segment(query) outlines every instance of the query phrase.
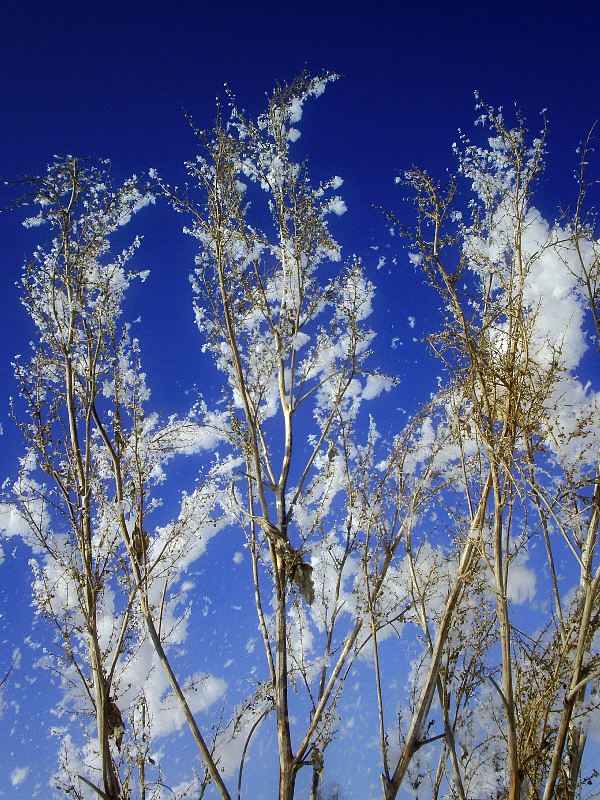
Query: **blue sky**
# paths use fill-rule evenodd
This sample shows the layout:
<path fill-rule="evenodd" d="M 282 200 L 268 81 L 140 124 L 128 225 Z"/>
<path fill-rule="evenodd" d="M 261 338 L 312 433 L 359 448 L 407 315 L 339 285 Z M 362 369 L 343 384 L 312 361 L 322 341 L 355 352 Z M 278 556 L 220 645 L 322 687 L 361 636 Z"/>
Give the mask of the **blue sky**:
<path fill-rule="evenodd" d="M 567 10 L 559 3 L 312 3 L 172 3 L 16 3 L 5 9 L 0 92 L 0 178 L 11 179 L 42 172 L 54 154 L 111 158 L 115 181 L 154 167 L 172 185 L 185 181 L 184 160 L 195 156 L 197 146 L 184 114 L 185 108 L 199 127 L 210 126 L 215 114 L 215 98 L 222 98 L 227 83 L 249 113 L 257 113 L 276 81 L 289 81 L 305 67 L 314 72 L 327 68 L 343 75 L 322 98 L 306 107 L 298 155 L 308 154 L 314 179 L 341 175 L 348 212 L 334 229 L 347 255 L 358 252 L 371 265 L 386 352 L 395 337 L 406 344 L 428 330 L 426 301 L 419 303 L 420 281 L 405 268 L 376 270 L 380 255 L 403 257 L 396 241 L 391 243 L 379 206 L 411 213 L 393 179 L 398 171 L 417 164 L 440 176 L 456 164 L 450 148 L 460 129 L 473 132 L 475 90 L 493 106 L 519 104 L 533 129 L 539 127 L 539 110 L 547 108 L 550 126 L 547 182 L 542 186 L 538 203 L 549 216 L 574 199 L 575 149 L 600 114 L 596 53 L 600 17 L 594 3 L 578 3 Z M 134 301 L 134 318 L 142 306 L 144 354 L 157 404 L 168 411 L 175 384 L 185 390 L 198 381 L 193 366 L 199 345 L 192 319 L 188 278 L 195 244 L 179 236 L 181 220 L 162 207 L 138 220 L 146 239 L 138 257 L 153 273 Z M 19 212 L 0 215 L 2 315 L 0 319 L 0 378 L 7 389 L 11 384 L 10 360 L 27 342 L 26 321 L 15 288 L 24 259 L 37 243 L 34 233 L 22 229 Z M 180 320 L 180 361 L 167 346 L 170 320 Z M 407 374 L 396 353 L 391 365 L 400 378 Z M 7 442 L 11 440 L 6 408 L 0 414 Z M 8 190 L 1 205 L 6 207 L 16 194 Z M 417 319 L 414 330 L 404 324 L 410 314 Z"/>
<path fill-rule="evenodd" d="M 228 83 L 243 108 L 256 115 L 276 81 L 289 81 L 305 67 L 310 71 L 334 70 L 343 76 L 322 97 L 306 106 L 298 152 L 309 156 L 311 173 L 317 180 L 340 174 L 348 212 L 331 226 L 345 254 L 362 254 L 369 277 L 378 287 L 375 304 L 378 356 L 385 369 L 401 379 L 400 388 L 387 401 L 389 430 L 435 387 L 435 375 L 424 366 L 425 346 L 416 341 L 435 325 L 436 313 L 397 240 L 389 237 L 385 220 L 376 205 L 410 215 L 394 179 L 397 171 L 417 164 L 440 176 L 455 164 L 451 149 L 460 129 L 472 132 L 475 90 L 488 103 L 510 109 L 516 101 L 534 129 L 540 126 L 539 111 L 547 109 L 550 131 L 547 175 L 537 202 L 550 217 L 559 204 L 568 205 L 575 197 L 576 146 L 600 115 L 600 88 L 597 65 L 600 18 L 597 3 L 435 2 L 193 2 L 22 2 L 3 7 L 3 43 L 0 53 L 0 178 L 9 180 L 42 172 L 54 154 L 110 158 L 115 181 L 154 168 L 172 185 L 186 180 L 183 164 L 197 149 L 184 109 L 200 128 L 212 125 L 216 101 Z M 155 409 L 169 413 L 185 410 L 196 383 L 209 395 L 216 379 L 194 327 L 188 275 L 193 266 L 194 242 L 179 235 L 182 219 L 162 206 L 140 214 L 139 227 L 145 238 L 136 262 L 151 270 L 150 280 L 130 293 L 131 317 L 141 316 L 138 333 Z M 31 332 L 15 287 L 25 257 L 36 247 L 39 231 L 21 228 L 22 211 L 0 213 L 0 419 L 4 432 L 0 442 L 0 480 L 15 474 L 21 448 L 9 415 L 8 396 L 14 392 L 11 359 L 26 348 Z M 39 698 L 46 690 L 40 675 L 19 712 L 28 722 L 17 731 L 0 721 L 0 797 L 23 799 L 45 791 L 43 770 L 12 786 L 7 778 L 14 766 L 31 760 Z M 32 634 L 23 551 L 19 549 L 0 566 L 0 642 L 6 659 L 14 643 Z M 16 191 L 4 189 L 0 206 L 10 206 Z M 226 543 L 228 564 L 237 546 Z M 192 485 L 194 475 L 177 466 Z"/>

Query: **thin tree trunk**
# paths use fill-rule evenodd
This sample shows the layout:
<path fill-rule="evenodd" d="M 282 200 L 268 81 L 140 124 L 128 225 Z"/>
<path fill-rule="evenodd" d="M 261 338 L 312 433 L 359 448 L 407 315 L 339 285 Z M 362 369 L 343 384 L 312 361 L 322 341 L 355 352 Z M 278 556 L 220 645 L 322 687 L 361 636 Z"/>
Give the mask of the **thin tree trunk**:
<path fill-rule="evenodd" d="M 431 653 L 429 669 L 412 720 L 401 754 L 391 779 L 382 776 L 385 800 L 394 800 L 411 761 L 421 744 L 420 738 L 424 721 L 429 712 L 437 684 L 442 656 L 456 608 L 463 589 L 469 578 L 472 564 L 476 551 L 476 546 L 480 537 L 485 517 L 485 511 L 492 484 L 492 478 L 490 473 L 483 489 L 478 508 L 471 525 L 470 535 L 465 544 L 459 565 L 457 576 L 447 601 L 445 609 Z"/>
<path fill-rule="evenodd" d="M 586 685 L 580 686 L 584 659 L 589 650 L 590 640 L 590 622 L 597 605 L 597 599 L 600 588 L 600 567 L 592 578 L 592 564 L 597 541 L 600 521 L 600 458 L 597 467 L 590 520 L 584 545 L 582 549 L 582 560 L 580 590 L 585 593 L 584 605 L 582 610 L 578 641 L 574 659 L 570 689 L 565 698 L 559 727 L 556 738 L 551 764 L 544 791 L 543 800 L 552 800 L 562 759 L 565 743 L 569 738 L 569 746 L 567 751 L 568 767 L 568 796 L 573 798 L 577 785 L 586 738 L 572 719 L 575 707 L 585 696 Z"/>
<path fill-rule="evenodd" d="M 506 561 L 502 542 L 503 528 L 503 502 L 501 496 L 501 491 L 496 479 L 494 489 L 495 516 L 494 525 L 494 577 L 496 593 L 496 606 L 499 623 L 502 660 L 502 689 L 501 694 L 506 718 L 508 759 L 510 775 L 509 780 L 509 800 L 519 800 L 520 796 L 521 777 L 519 763 L 513 683 L 511 652 L 511 629 L 508 609 Z"/>
<path fill-rule="evenodd" d="M 204 761 L 207 769 L 223 800 L 230 800 L 230 796 L 210 751 L 199 729 L 193 714 L 190 709 L 182 689 L 174 673 L 153 620 L 145 588 L 146 585 L 139 566 L 123 516 L 120 517 L 120 525 L 124 541 L 126 545 L 135 582 L 140 591 L 140 602 L 142 614 L 153 646 L 183 713 L 187 723 Z M 92 405 L 92 416 L 109 453 L 113 468 L 116 498 L 118 503 L 122 503 L 123 493 L 123 483 L 119 459 L 95 408 Z M 138 520 L 141 528 L 143 520 Z"/>
<path fill-rule="evenodd" d="M 148 606 L 147 598 L 142 596 L 142 610 L 152 643 L 178 702 L 210 775 L 219 793 L 224 800 L 231 800 L 229 793 L 224 783 L 221 775 L 209 749 L 200 731 L 179 683 L 173 671 L 157 631 Z"/>

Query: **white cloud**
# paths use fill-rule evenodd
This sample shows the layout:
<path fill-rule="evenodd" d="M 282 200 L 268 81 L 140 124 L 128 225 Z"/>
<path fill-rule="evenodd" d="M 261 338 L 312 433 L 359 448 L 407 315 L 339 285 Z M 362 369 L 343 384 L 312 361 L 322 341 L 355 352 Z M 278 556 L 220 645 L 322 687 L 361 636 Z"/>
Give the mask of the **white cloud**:
<path fill-rule="evenodd" d="M 393 380 L 386 376 L 372 374 L 368 376 L 365 386 L 362 393 L 362 397 L 367 400 L 375 398 L 383 391 L 389 391 L 393 385 Z"/>
<path fill-rule="evenodd" d="M 510 566 L 508 578 L 507 593 L 508 599 L 518 605 L 524 604 L 527 601 L 532 601 L 536 593 L 536 575 L 534 571 L 526 567 L 523 559 L 517 558 Z"/>
<path fill-rule="evenodd" d="M 338 216 L 343 215 L 347 211 L 347 207 L 345 203 L 342 199 L 338 197 L 334 197 L 329 201 L 328 205 L 328 209 Z"/>
<path fill-rule="evenodd" d="M 223 679 L 210 675 L 205 675 L 201 673 L 196 673 L 185 681 L 183 687 L 189 707 L 194 715 L 205 711 L 215 702 L 223 696 L 227 688 L 227 684 Z M 160 737 L 169 736 L 175 731 L 181 729 L 186 722 L 182 711 L 172 692 L 168 692 L 160 701 L 155 711 L 153 723 L 155 736 Z"/>
<path fill-rule="evenodd" d="M 233 560 L 235 564 L 240 564 L 243 562 L 244 558 L 243 554 L 241 551 L 237 551 L 233 556 Z"/>
<path fill-rule="evenodd" d="M 30 768 L 28 767 L 17 767 L 10 773 L 11 786 L 15 787 L 19 785 L 25 781 L 29 772 Z"/>

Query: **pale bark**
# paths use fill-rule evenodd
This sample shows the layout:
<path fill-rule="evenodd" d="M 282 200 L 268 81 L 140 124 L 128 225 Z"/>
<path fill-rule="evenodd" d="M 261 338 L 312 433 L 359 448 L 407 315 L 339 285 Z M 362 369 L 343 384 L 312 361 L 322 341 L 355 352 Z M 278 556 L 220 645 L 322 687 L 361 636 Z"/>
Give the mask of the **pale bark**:
<path fill-rule="evenodd" d="M 443 652 L 462 592 L 469 583 L 473 561 L 477 556 L 477 551 L 481 537 L 485 516 L 485 512 L 493 481 L 489 475 L 484 486 L 475 516 L 471 523 L 470 533 L 463 547 L 456 577 L 448 597 L 431 652 L 427 674 L 407 732 L 401 753 L 391 778 L 382 777 L 385 800 L 393 800 L 398 792 L 412 758 L 422 744 L 421 737 L 424 723 L 430 709 L 437 686 Z"/>

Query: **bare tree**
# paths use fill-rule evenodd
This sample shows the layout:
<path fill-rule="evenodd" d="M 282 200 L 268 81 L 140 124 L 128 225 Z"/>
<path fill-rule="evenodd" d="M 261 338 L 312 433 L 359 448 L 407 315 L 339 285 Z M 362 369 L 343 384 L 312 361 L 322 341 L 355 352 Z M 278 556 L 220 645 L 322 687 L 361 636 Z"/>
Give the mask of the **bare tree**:
<path fill-rule="evenodd" d="M 394 797 L 423 738 L 423 726 L 441 677 L 444 654 L 466 598 L 474 592 L 473 578 L 484 566 L 494 602 L 495 635 L 502 658 L 496 666 L 487 657 L 487 680 L 493 686 L 501 715 L 488 706 L 499 731 L 493 738 L 499 765 L 506 765 L 506 777 L 500 781 L 502 797 L 575 796 L 584 738 L 580 725 L 572 716 L 576 705 L 584 700 L 585 687 L 595 678 L 597 656 L 589 650 L 597 621 L 591 610 L 597 601 L 596 575 L 591 565 L 597 555 L 597 439 L 593 426 L 594 398 L 583 393 L 574 373 L 582 353 L 584 309 L 593 309 L 597 262 L 589 228 L 583 233 L 579 206 L 569 229 L 548 225 L 531 203 L 536 181 L 544 168 L 545 133 L 530 142 L 522 118 L 510 129 L 501 114 L 482 104 L 482 121 L 492 130 L 487 146 L 477 147 L 464 138 L 459 154 L 460 174 L 469 181 L 473 192 L 470 223 L 462 223 L 456 196 L 460 177 L 439 185 L 424 171 L 411 170 L 403 180 L 415 190 L 418 226 L 410 231 L 395 220 L 416 250 L 413 260 L 421 265 L 431 285 L 444 300 L 446 319 L 443 331 L 431 337 L 432 346 L 448 372 L 452 403 L 446 403 L 445 427 L 455 430 L 454 443 L 460 447 L 470 531 L 460 542 L 458 570 L 433 641 L 427 673 L 392 779 L 385 781 L 386 797 Z M 515 622 L 515 605 L 519 601 L 515 583 L 529 551 L 540 537 L 544 543 L 555 605 L 540 631 L 523 632 Z M 578 598 L 567 614 L 554 565 L 565 544 L 581 569 Z M 564 758 L 568 777 L 560 789 L 556 778 Z M 548 291 L 548 275 L 562 290 Z M 446 723 L 445 748 L 453 753 Z M 535 704 L 527 688 L 535 687 Z M 462 795 L 455 770 L 455 789 Z"/>
<path fill-rule="evenodd" d="M 114 375 L 115 363 L 130 344 L 127 328 L 117 328 L 124 286 L 132 279 L 125 267 L 137 247 L 137 242 L 110 261 L 108 237 L 150 199 L 131 179 L 113 193 L 107 185 L 107 164 L 87 164 L 70 157 L 52 164 L 44 176 L 23 182 L 29 193 L 24 200 L 36 206 L 37 214 L 26 221 L 27 226 L 48 226 L 52 239 L 47 248 L 40 247 L 25 267 L 21 299 L 37 330 L 32 356 L 26 363 L 18 359 L 15 368 L 21 396 L 14 406 L 14 416 L 28 446 L 19 477 L 13 486 L 17 512 L 23 520 L 27 539 L 38 555 L 33 593 L 40 612 L 53 623 L 56 635 L 53 663 L 62 676 L 67 702 L 78 712 L 95 718 L 100 785 L 94 787 L 100 796 L 113 800 L 124 795 L 118 771 L 125 725 L 118 703 L 120 662 L 130 656 L 136 643 L 131 639 L 132 615 L 137 587 L 121 564 L 120 532 L 115 524 L 114 501 L 105 482 L 106 453 L 98 440 L 96 423 L 103 401 L 103 390 Z M 78 779 L 89 785 L 89 779 L 82 775 Z"/>
<path fill-rule="evenodd" d="M 22 519 L 24 538 L 39 555 L 33 588 L 40 612 L 55 624 L 56 646 L 48 665 L 61 673 L 67 707 L 96 720 L 97 736 L 90 736 L 79 772 L 73 775 L 69 753 L 62 760 L 67 774 L 58 779 L 65 791 L 80 793 L 78 786 L 93 787 L 100 796 L 113 799 L 129 797 L 136 782 L 143 798 L 146 793 L 154 719 L 164 711 L 149 706 L 143 690 L 154 671 L 153 662 L 141 654 L 150 646 L 158 660 L 218 786 L 223 784 L 166 651 L 182 619 L 177 612 L 176 577 L 202 549 L 201 528 L 216 526 L 201 490 L 186 499 L 178 520 L 150 535 L 148 518 L 159 501 L 153 492 L 165 463 L 177 452 L 198 446 L 199 427 L 188 418 L 160 423 L 157 415 L 144 412 L 148 394 L 136 339 L 132 338 L 129 325 L 120 321 L 124 292 L 133 279 L 147 275 L 126 270 L 139 243 L 137 239 L 114 258 L 110 256 L 109 239 L 140 208 L 153 200 L 153 195 L 133 178 L 113 192 L 106 163 L 92 164 L 69 157 L 50 166 L 46 175 L 23 182 L 30 191 L 23 201 L 35 204 L 40 211 L 25 224 L 49 226 L 53 238 L 47 248 L 39 248 L 25 269 L 22 298 L 38 334 L 29 363 L 15 363 L 22 401 L 15 402 L 14 415 L 28 447 L 9 505 Z M 83 773 L 83 762 L 99 762 L 100 786 Z M 149 675 L 139 673 L 145 663 L 151 663 Z"/>
<path fill-rule="evenodd" d="M 147 411 L 148 394 L 138 344 L 121 316 L 124 293 L 139 273 L 127 271 L 138 241 L 111 257 L 110 244 L 133 213 L 153 199 L 135 178 L 112 190 L 107 166 L 65 158 L 25 184 L 36 213 L 26 224 L 49 229 L 50 238 L 25 267 L 21 296 L 37 331 L 31 357 L 15 361 L 20 394 L 12 410 L 28 447 L 2 511 L 33 549 L 35 602 L 56 633 L 46 664 L 61 675 L 64 708 L 80 714 L 84 737 L 65 736 L 58 787 L 74 797 L 161 799 L 166 780 L 152 745 L 167 701 L 186 722 L 202 760 L 202 770 L 178 788 L 181 797 L 217 792 L 224 800 L 244 794 L 250 747 L 267 728 L 277 741 L 278 800 L 327 794 L 327 771 L 351 671 L 371 679 L 384 800 L 395 798 L 404 782 L 429 797 L 573 800 L 581 794 L 588 721 L 598 703 L 600 566 L 597 559 L 600 506 L 598 397 L 576 377 L 589 334 L 600 340 L 599 257 L 594 219 L 585 215 L 587 142 L 583 149 L 577 206 L 550 225 L 534 206 L 535 187 L 544 168 L 545 130 L 532 140 L 520 115 L 512 128 L 497 111 L 481 103 L 481 121 L 490 136 L 481 147 L 462 137 L 457 175 L 442 184 L 415 168 L 401 178 L 415 197 L 416 223 L 410 227 L 389 215 L 410 243 L 411 257 L 444 307 L 441 328 L 428 340 L 442 372 L 439 388 L 390 443 L 381 441 L 376 424 L 366 417 L 364 403 L 392 387 L 393 381 L 370 367 L 374 335 L 367 325 L 374 290 L 357 258 L 343 263 L 329 221 L 345 212 L 338 176 L 316 185 L 293 155 L 304 105 L 337 77 L 302 75 L 271 93 L 265 112 L 252 119 L 229 97 L 231 112 L 209 131 L 195 130 L 202 153 L 186 166 L 194 185 L 181 192 L 152 176 L 187 221 L 199 248 L 192 280 L 195 313 L 204 346 L 223 377 L 224 402 L 164 421 Z M 210 676 L 180 679 L 171 647 L 187 620 L 178 607 L 180 581 L 213 534 L 229 525 L 249 550 L 249 602 L 265 649 L 249 695 L 232 710 L 228 695 L 208 737 L 197 723 L 192 689 Z M 211 449 L 215 457 L 170 524 L 152 523 L 163 467 L 176 453 Z M 387 676 L 396 670 L 400 637 L 408 639 L 412 659 L 393 698 Z M 159 674 L 165 701 L 152 701 L 146 688 Z M 537 584 L 550 600 L 529 617 Z"/>
<path fill-rule="evenodd" d="M 289 158 L 292 124 L 300 117 L 302 104 L 311 94 L 318 95 L 333 76 L 326 75 L 316 80 L 303 76 L 290 86 L 276 90 L 265 114 L 252 123 L 235 106 L 230 124 L 218 122 L 214 134 L 204 139 L 208 156 L 189 165 L 205 196 L 205 207 L 193 208 L 192 233 L 203 243 L 194 285 L 207 307 L 196 306 L 199 320 L 220 367 L 226 373 L 231 394 L 229 427 L 234 444 L 245 460 L 246 492 L 238 501 L 248 523 L 255 569 L 257 609 L 264 641 L 277 725 L 280 772 L 279 796 L 283 800 L 292 799 L 297 772 L 305 763 L 332 692 L 323 690 L 310 725 L 297 748 L 292 745 L 288 691 L 291 673 L 288 617 L 293 585 L 308 606 L 315 598 L 313 568 L 310 563 L 310 530 L 296 529 L 297 543 L 292 543 L 293 520 L 312 468 L 338 416 L 348 416 L 348 389 L 361 372 L 369 335 L 359 325 L 369 303 L 370 289 L 357 262 L 350 265 L 332 280 L 322 284 L 315 271 L 321 262 L 339 260 L 339 249 L 327 230 L 326 214 L 343 209 L 340 199 L 330 193 L 339 184 L 335 179 L 314 190 L 301 167 Z M 294 463 L 297 419 L 309 400 L 315 400 L 319 423 L 304 465 Z M 266 192 L 274 238 L 249 224 L 245 179 Z M 274 631 L 265 622 L 258 564 L 266 557 L 274 588 Z M 327 308 L 336 309 L 329 322 L 318 327 L 314 319 Z M 270 420 L 278 414 L 277 426 Z"/>
<path fill-rule="evenodd" d="M 229 411 L 211 419 L 244 464 L 231 484 L 231 511 L 245 529 L 252 557 L 258 624 L 263 636 L 268 676 L 264 686 L 260 717 L 272 710 L 276 720 L 279 761 L 279 798 L 291 800 L 300 768 L 312 768 L 311 797 L 317 796 L 336 717 L 335 709 L 350 665 L 370 635 L 369 611 L 390 588 L 385 579 L 407 523 L 375 466 L 376 431 L 374 425 L 365 443 L 358 444 L 354 429 L 362 401 L 390 387 L 392 382 L 365 366 L 373 333 L 363 324 L 370 311 L 372 288 L 355 259 L 328 278 L 323 272 L 340 260 L 340 249 L 328 230 L 327 216 L 345 211 L 343 201 L 334 193 L 342 182 L 338 177 L 314 187 L 308 179 L 306 165 L 291 160 L 291 145 L 297 138 L 303 104 L 311 95 L 318 96 L 335 76 L 327 73 L 314 79 L 305 74 L 271 94 L 266 112 L 252 121 L 231 101 L 231 117 L 226 123 L 219 117 L 212 133 L 197 131 L 204 153 L 187 166 L 202 193 L 201 203 L 167 189 L 176 206 L 191 215 L 190 231 L 202 244 L 194 277 L 197 321 L 218 366 L 226 376 Z M 297 700 L 291 713 L 289 688 L 304 687 L 308 707 Z M 401 613 L 402 599 L 385 601 L 388 623 Z M 411 499 L 403 498 L 408 520 L 418 503 L 419 486 L 411 487 Z M 290 719 L 307 714 L 294 742 Z M 251 736 L 257 721 L 256 713 L 246 724 Z M 368 591 L 361 589 L 362 573 L 368 575 Z M 384 625 L 384 616 L 378 612 L 376 625 Z M 392 457 L 386 475 L 395 468 Z"/>

